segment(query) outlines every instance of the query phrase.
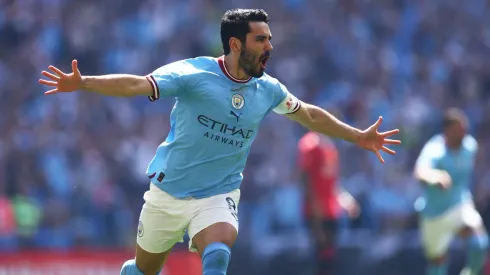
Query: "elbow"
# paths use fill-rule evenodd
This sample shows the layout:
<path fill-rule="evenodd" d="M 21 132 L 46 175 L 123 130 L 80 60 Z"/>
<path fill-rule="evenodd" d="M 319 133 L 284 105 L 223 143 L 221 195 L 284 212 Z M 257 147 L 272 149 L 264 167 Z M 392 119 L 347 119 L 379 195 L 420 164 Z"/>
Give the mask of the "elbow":
<path fill-rule="evenodd" d="M 144 76 L 142 77 L 135 78 L 129 87 L 126 96 L 130 97 L 135 96 L 150 96 L 153 94 L 153 90 L 151 85 L 149 81 Z"/>
<path fill-rule="evenodd" d="M 422 178 L 423 172 L 423 168 L 421 167 L 415 167 L 414 171 L 413 172 L 413 176 L 415 179 L 420 181 L 423 177 Z"/>
<path fill-rule="evenodd" d="M 421 182 L 428 182 L 428 181 L 430 178 L 430 174 L 431 174 L 428 168 L 420 167 L 416 167 L 413 173 L 414 178 L 418 181 Z"/>

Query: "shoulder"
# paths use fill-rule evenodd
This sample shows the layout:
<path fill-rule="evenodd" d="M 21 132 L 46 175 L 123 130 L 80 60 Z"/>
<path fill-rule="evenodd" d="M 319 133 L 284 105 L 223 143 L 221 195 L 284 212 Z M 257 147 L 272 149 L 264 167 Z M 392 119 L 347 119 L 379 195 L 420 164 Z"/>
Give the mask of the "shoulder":
<path fill-rule="evenodd" d="M 433 146 L 440 146 L 445 145 L 445 139 L 443 135 L 441 134 L 437 134 L 430 138 L 426 143 L 426 145 Z"/>
<path fill-rule="evenodd" d="M 280 85 L 282 85 L 280 81 L 278 79 L 271 76 L 265 73 L 264 72 L 263 76 L 257 79 L 257 83 L 264 85 L 267 87 L 277 87 Z"/>
<path fill-rule="evenodd" d="M 463 140 L 463 146 L 467 149 L 471 151 L 476 151 L 478 148 L 478 143 L 476 139 L 471 135 L 466 135 Z"/>
<path fill-rule="evenodd" d="M 431 155 L 438 156 L 443 155 L 445 151 L 445 139 L 443 135 L 442 134 L 438 134 L 429 139 L 424 146 L 423 153 L 428 154 L 430 153 Z"/>
<path fill-rule="evenodd" d="M 208 57 L 202 56 L 204 57 L 198 57 L 186 59 L 181 60 L 170 63 L 161 67 L 156 70 L 156 72 L 167 72 L 171 71 L 178 74 L 183 75 L 193 75 L 212 70 L 217 64 L 214 58 Z"/>
<path fill-rule="evenodd" d="M 267 90 L 268 94 L 270 94 L 273 101 L 273 106 L 276 107 L 285 99 L 290 95 L 290 94 L 286 86 L 282 84 L 279 80 L 269 75 L 264 73 L 262 77 L 257 80 L 258 85 L 264 90 Z M 279 113 L 289 113 L 289 108 L 292 106 L 286 106 L 288 107 Z M 291 104 L 293 106 L 295 106 L 292 102 Z M 290 99 L 293 100 L 293 98 Z"/>

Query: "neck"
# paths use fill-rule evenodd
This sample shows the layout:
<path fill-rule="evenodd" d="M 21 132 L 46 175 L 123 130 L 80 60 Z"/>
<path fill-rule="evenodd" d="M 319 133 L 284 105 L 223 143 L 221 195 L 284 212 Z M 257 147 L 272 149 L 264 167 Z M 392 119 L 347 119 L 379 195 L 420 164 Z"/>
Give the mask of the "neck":
<path fill-rule="evenodd" d="M 450 149 L 451 150 L 456 150 L 460 149 L 461 145 L 461 143 L 450 142 L 447 137 L 445 137 L 446 147 Z"/>
<path fill-rule="evenodd" d="M 248 75 L 240 68 L 238 60 L 240 60 L 236 57 L 232 55 L 234 54 L 229 54 L 224 56 L 224 65 L 229 74 L 235 78 L 241 80 L 247 80 L 251 77 Z"/>

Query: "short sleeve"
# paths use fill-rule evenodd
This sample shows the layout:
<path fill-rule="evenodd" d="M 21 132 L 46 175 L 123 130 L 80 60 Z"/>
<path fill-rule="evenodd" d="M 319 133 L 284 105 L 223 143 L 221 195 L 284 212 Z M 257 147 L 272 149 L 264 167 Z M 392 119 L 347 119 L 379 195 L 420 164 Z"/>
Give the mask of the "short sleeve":
<path fill-rule="evenodd" d="M 278 82 L 274 88 L 274 94 L 273 111 L 278 114 L 291 114 L 296 112 L 300 109 L 301 105 L 300 100 L 290 93 L 287 89 L 282 83 Z"/>
<path fill-rule="evenodd" d="M 184 66 L 184 62 L 179 61 L 161 67 L 157 69 L 146 77 L 150 83 L 152 87 L 153 93 L 149 98 L 152 102 L 161 98 L 169 97 L 173 97 L 177 96 L 183 89 L 184 84 L 183 81 L 183 77 L 185 70 Z"/>
<path fill-rule="evenodd" d="M 433 141 L 426 144 L 425 144 L 418 158 L 417 158 L 415 166 L 420 167 L 435 168 L 437 159 L 440 154 L 440 147 L 438 143 Z"/>
<path fill-rule="evenodd" d="M 463 139 L 463 143 L 464 145 L 470 152 L 475 153 L 478 151 L 478 143 L 476 139 L 472 136 L 471 135 L 468 135 Z"/>

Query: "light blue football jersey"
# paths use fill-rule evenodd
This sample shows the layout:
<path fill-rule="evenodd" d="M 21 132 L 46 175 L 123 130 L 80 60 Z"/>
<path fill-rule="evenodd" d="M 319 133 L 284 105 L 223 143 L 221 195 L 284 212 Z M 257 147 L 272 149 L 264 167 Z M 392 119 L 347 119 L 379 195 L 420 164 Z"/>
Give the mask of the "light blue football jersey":
<path fill-rule="evenodd" d="M 236 80 L 227 72 L 223 57 L 218 58 L 208 57 L 199 57 L 175 62 L 164 66 L 156 70 L 146 77 L 152 85 L 154 94 L 150 97 L 151 101 L 167 97 L 174 97 L 176 101 L 170 115 L 170 130 L 166 139 L 158 148 L 146 171 L 152 183 L 176 198 L 203 198 L 226 193 L 239 188 L 243 178 L 242 174 L 252 143 L 256 137 L 260 122 L 272 110 L 280 114 L 292 113 L 300 109 L 300 101 L 288 92 L 285 86 L 276 79 L 265 74 L 261 77 L 244 80 Z"/>
<path fill-rule="evenodd" d="M 444 135 L 436 135 L 427 142 L 423 148 L 416 162 L 416 166 L 428 167 L 446 171 L 450 176 L 452 180 L 452 185 L 450 189 L 444 190 L 439 187 L 433 186 L 429 186 L 425 187 L 424 194 L 417 202 L 422 214 L 427 217 L 435 217 L 440 215 L 451 208 L 462 203 L 472 200 L 470 187 L 473 175 L 475 158 L 478 148 L 477 141 L 470 135 L 466 135 L 459 150 L 452 150 L 446 147 Z"/>

